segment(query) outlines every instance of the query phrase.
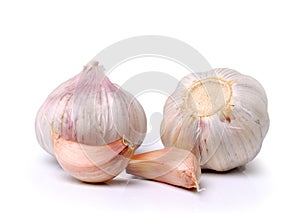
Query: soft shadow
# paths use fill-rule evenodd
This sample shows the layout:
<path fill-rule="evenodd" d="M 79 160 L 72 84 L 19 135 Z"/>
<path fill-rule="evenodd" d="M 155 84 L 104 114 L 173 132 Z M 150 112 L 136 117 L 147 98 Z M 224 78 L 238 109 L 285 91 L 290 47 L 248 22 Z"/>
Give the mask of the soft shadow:
<path fill-rule="evenodd" d="M 210 169 L 202 169 L 201 172 L 204 173 L 210 174 L 208 173 L 219 174 L 225 175 L 227 174 L 242 173 L 246 170 L 246 166 L 239 166 L 241 167 L 237 167 L 230 170 L 224 171 L 217 171 Z"/>
<path fill-rule="evenodd" d="M 259 162 L 260 161 L 253 161 L 245 165 L 237 167 L 227 171 L 217 171 L 209 169 L 203 169 L 201 170 L 202 174 L 214 174 L 219 175 L 217 174 L 224 175 L 237 175 L 241 174 L 246 175 L 259 175 L 264 173 L 264 170 L 262 166 Z"/>
<path fill-rule="evenodd" d="M 64 178 L 66 182 L 78 185 L 87 186 L 106 186 L 109 184 L 105 182 L 101 182 L 99 183 L 100 182 L 95 183 L 87 182 L 79 180 L 66 173 L 64 176 L 65 176 Z"/>
<path fill-rule="evenodd" d="M 118 178 L 118 176 L 111 180 L 104 182 L 96 182 L 94 183 L 82 181 L 75 178 L 65 172 L 62 173 L 59 178 L 64 179 L 62 180 L 70 184 L 78 185 L 88 187 L 93 187 L 97 186 L 113 188 L 116 187 L 131 185 L 139 185 L 139 183 L 134 181 L 130 181 L 133 180 L 129 178 L 129 179 Z"/>
<path fill-rule="evenodd" d="M 71 178 L 75 181 L 73 182 L 76 182 L 82 185 L 93 186 L 110 186 L 108 187 L 122 186 L 127 185 L 128 180 L 122 179 L 113 179 L 105 182 L 95 183 L 81 181 L 74 178 Z"/>
<path fill-rule="evenodd" d="M 131 181 L 130 184 L 134 182 L 145 182 L 158 184 L 164 187 L 173 187 L 171 188 L 175 187 L 177 189 L 188 192 L 194 193 L 198 192 L 196 188 L 194 188 L 190 189 L 179 186 L 174 185 L 167 183 L 162 182 L 150 179 L 142 178 L 143 177 L 132 176 L 131 180 L 138 180 L 136 181 Z"/>
<path fill-rule="evenodd" d="M 50 155 L 43 155 L 42 157 L 41 155 L 41 160 L 42 164 L 45 164 L 43 165 L 48 166 L 52 168 L 56 168 L 61 170 L 62 169 L 61 167 L 55 158 L 56 157 L 54 157 Z"/>

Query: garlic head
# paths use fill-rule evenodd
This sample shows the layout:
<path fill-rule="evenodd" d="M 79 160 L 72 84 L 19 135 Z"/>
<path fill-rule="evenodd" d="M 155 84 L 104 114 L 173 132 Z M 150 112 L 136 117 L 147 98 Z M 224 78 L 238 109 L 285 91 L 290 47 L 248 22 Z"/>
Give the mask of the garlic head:
<path fill-rule="evenodd" d="M 106 160 L 110 152 L 112 159 L 118 155 L 123 155 L 126 158 L 119 158 L 113 159 L 118 172 L 114 172 L 110 175 L 114 176 L 127 166 L 128 160 L 124 159 L 129 158 L 134 154 L 130 150 L 135 150 L 142 142 L 146 133 L 146 117 L 143 109 L 139 102 L 129 93 L 110 81 L 104 73 L 104 68 L 96 62 L 92 62 L 85 66 L 82 72 L 58 86 L 47 98 L 37 113 L 35 127 L 37 139 L 42 148 L 52 155 L 56 156 L 59 163 L 65 168 L 69 165 L 78 166 L 79 162 L 73 165 L 74 161 L 67 158 L 73 158 L 79 160 L 88 161 L 83 156 L 91 157 L 98 153 L 97 162 L 101 159 Z M 119 141 L 121 137 L 126 142 L 126 146 L 120 142 L 127 151 L 123 151 L 118 154 L 108 151 L 105 155 L 103 150 L 108 150 L 112 142 Z M 79 178 L 85 181 L 89 181 L 89 177 Z M 97 177 L 95 178 L 90 177 L 92 182 L 97 181 Z M 100 165 L 89 162 L 100 169 Z M 63 153 L 74 153 L 70 156 Z M 81 165 L 91 166 L 86 163 Z M 98 176 L 98 181 L 103 180 Z M 72 176 L 78 177 L 77 174 Z"/>
<path fill-rule="evenodd" d="M 183 78 L 179 83 L 175 91 L 166 101 L 164 108 L 163 120 L 161 126 L 161 137 L 163 144 L 167 147 L 173 146 L 193 151 L 198 157 L 201 167 L 218 171 L 225 171 L 245 164 L 251 161 L 257 155 L 261 148 L 263 140 L 269 128 L 269 118 L 267 110 L 267 97 L 263 88 L 259 82 L 253 78 L 239 73 L 231 69 L 219 68 L 207 72 L 191 74 Z"/>

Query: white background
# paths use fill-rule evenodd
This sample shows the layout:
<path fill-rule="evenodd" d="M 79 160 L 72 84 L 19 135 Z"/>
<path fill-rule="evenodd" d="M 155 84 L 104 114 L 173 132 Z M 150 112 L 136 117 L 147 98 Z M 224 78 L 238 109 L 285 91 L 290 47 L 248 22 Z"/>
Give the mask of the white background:
<path fill-rule="evenodd" d="M 296 212 L 300 210 L 298 205 L 299 179 L 299 104 L 300 8 L 296 1 L 287 0 L 283 1 L 176 1 L 61 1 L 12 1 L 0 2 L 0 56 L 1 138 L 0 161 L 1 175 L 0 180 L 1 212 L 10 211 L 52 212 L 56 211 L 83 212 L 147 212 L 171 210 L 177 212 L 267 212 L 276 210 L 288 212 Z M 34 121 L 37 110 L 47 96 L 57 85 L 81 71 L 82 66 L 104 48 L 120 40 L 134 36 L 150 34 L 170 36 L 186 42 L 198 50 L 210 63 L 212 67 L 229 67 L 254 77 L 260 81 L 266 90 L 269 100 L 270 129 L 258 157 L 243 170 L 238 170 L 225 174 L 203 174 L 201 185 L 206 190 L 199 193 L 149 181 L 142 181 L 125 174 L 106 184 L 92 185 L 79 183 L 64 173 L 51 157 L 39 147 L 35 137 Z"/>

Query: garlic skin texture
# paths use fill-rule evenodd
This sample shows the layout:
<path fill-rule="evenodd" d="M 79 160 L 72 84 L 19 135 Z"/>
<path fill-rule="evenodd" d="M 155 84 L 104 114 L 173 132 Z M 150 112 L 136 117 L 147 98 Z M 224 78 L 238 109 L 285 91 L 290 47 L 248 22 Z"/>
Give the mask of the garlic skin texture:
<path fill-rule="evenodd" d="M 198 164 L 198 162 L 194 154 L 186 150 L 173 147 L 161 149 L 139 154 L 133 156 L 128 165 L 125 171 L 129 174 L 131 174 L 152 180 L 186 188 L 194 188 L 199 189 L 199 181 L 201 174 L 201 170 Z"/>
<path fill-rule="evenodd" d="M 49 153 L 54 155 L 52 140 L 52 129 L 62 137 L 67 140 L 76 141 L 82 144 L 93 145 L 104 145 L 117 140 L 123 138 L 128 142 L 130 146 L 137 148 L 142 142 L 145 136 L 147 126 L 145 113 L 139 102 L 130 94 L 115 84 L 111 83 L 109 79 L 105 76 L 103 67 L 98 65 L 98 62 L 92 62 L 86 65 L 81 73 L 63 83 L 50 94 L 37 113 L 35 127 L 37 139 L 41 146 Z"/>
<path fill-rule="evenodd" d="M 63 83 L 50 94 L 37 113 L 35 127 L 37 139 L 42 148 L 55 157 L 64 170 L 77 179 L 87 182 L 101 182 L 109 180 L 113 178 L 125 169 L 134 152 L 142 142 L 146 133 L 146 116 L 142 107 L 138 101 L 130 94 L 115 84 L 111 83 L 104 73 L 104 68 L 96 62 L 92 62 L 86 65 L 81 73 Z"/>
<path fill-rule="evenodd" d="M 74 141 L 66 140 L 54 132 L 53 133 L 53 145 L 55 152 L 56 159 L 64 170 L 77 179 L 85 182 L 89 182 L 94 183 L 107 181 L 112 179 L 125 169 L 129 161 L 132 157 L 135 150 L 126 143 L 122 138 L 114 142 L 110 143 L 106 145 L 95 146 L 83 144 Z"/>
<path fill-rule="evenodd" d="M 219 171 L 226 171 L 245 164 L 253 160 L 260 151 L 264 137 L 267 133 L 269 126 L 269 119 L 267 108 L 268 103 L 266 94 L 260 83 L 252 77 L 241 74 L 235 70 L 224 68 L 218 68 L 207 72 L 197 73 L 188 75 L 181 80 L 173 94 L 167 100 L 164 107 L 163 120 L 161 126 L 161 138 L 164 146 L 169 147 L 173 146 L 192 151 L 198 158 L 202 169 L 209 169 Z"/>

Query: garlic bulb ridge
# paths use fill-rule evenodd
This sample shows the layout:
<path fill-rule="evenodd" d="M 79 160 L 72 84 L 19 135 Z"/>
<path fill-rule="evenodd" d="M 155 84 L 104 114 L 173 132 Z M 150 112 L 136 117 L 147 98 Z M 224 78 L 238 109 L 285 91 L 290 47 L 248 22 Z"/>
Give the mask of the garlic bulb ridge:
<path fill-rule="evenodd" d="M 265 91 L 258 81 L 251 77 L 239 73 L 233 70 L 220 68 L 201 73 L 191 74 L 183 78 L 180 82 L 174 93 L 168 98 L 165 104 L 163 119 L 161 126 L 161 137 L 163 144 L 167 147 L 173 146 L 193 151 L 199 158 L 201 168 L 206 168 L 219 171 L 225 171 L 245 164 L 252 160 L 258 153 L 261 148 L 262 142 L 268 130 L 269 124 L 269 119 L 267 109 L 267 97 Z"/>
<path fill-rule="evenodd" d="M 137 147 L 142 143 L 146 133 L 146 117 L 143 108 L 133 96 L 115 84 L 112 84 L 108 78 L 104 74 L 104 70 L 102 66 L 98 66 L 98 63 L 94 62 L 85 66 L 83 71 L 74 77 L 62 84 L 50 94 L 38 112 L 36 119 L 36 133 L 38 141 L 43 148 L 48 152 L 53 155 L 53 151 L 51 129 L 64 138 L 68 140 L 76 141 L 82 144 L 93 145 L 104 145 L 123 137 L 127 140 L 130 145 Z"/>

